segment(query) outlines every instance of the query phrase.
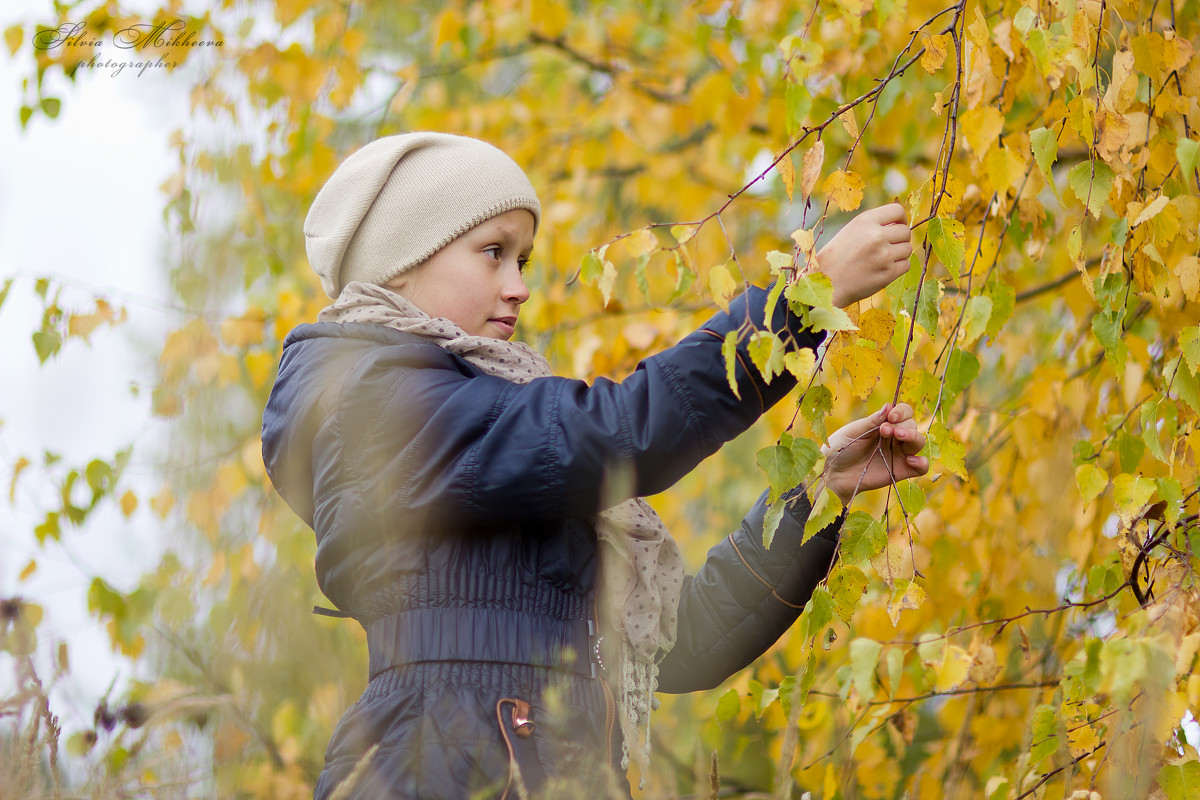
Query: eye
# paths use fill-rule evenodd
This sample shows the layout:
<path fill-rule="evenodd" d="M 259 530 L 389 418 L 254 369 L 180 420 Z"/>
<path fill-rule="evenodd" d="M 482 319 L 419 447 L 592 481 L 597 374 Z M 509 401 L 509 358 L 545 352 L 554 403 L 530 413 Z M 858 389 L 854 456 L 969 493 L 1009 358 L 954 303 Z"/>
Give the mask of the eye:
<path fill-rule="evenodd" d="M 529 257 L 522 257 L 518 259 L 518 265 L 519 271 L 523 273 L 532 263 L 532 259 Z"/>
<path fill-rule="evenodd" d="M 495 260 L 499 260 L 503 249 L 498 245 L 491 245 L 483 249 L 483 252 L 491 258 Z"/>

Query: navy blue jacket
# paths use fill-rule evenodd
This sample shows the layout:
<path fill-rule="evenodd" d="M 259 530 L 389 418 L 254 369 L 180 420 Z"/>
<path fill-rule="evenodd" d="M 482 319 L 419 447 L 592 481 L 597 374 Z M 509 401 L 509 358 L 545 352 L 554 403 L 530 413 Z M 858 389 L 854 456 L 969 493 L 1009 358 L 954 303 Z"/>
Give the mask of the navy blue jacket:
<path fill-rule="evenodd" d="M 434 343 L 378 325 L 321 323 L 297 327 L 286 339 L 280 371 L 263 416 L 263 461 L 278 491 L 317 534 L 316 573 L 323 593 L 368 630 L 371 679 L 365 694 L 343 717 L 329 746 L 315 797 L 326 798 L 374 745 L 370 761 L 354 775 L 353 798 L 517 797 L 514 779 L 535 795 L 566 796 L 568 787 L 610 785 L 619 797 L 629 792 L 623 774 L 613 769 L 622 742 L 596 639 L 597 537 L 590 520 L 600 509 L 602 488 L 609 470 L 629 470 L 637 497 L 661 492 L 750 425 L 795 386 L 788 374 L 763 384 L 742 343 L 736 373 L 740 400 L 729 390 L 721 349 L 725 334 L 750 320 L 761 326 L 767 292 L 755 287 L 674 347 L 647 359 L 622 383 L 542 377 L 520 385 L 487 374 Z M 763 497 L 735 532 L 711 549 L 705 566 L 682 587 L 677 644 L 660 664 L 659 691 L 684 692 L 714 687 L 768 649 L 790 625 L 831 564 L 837 537 L 831 529 L 800 546 L 807 510 L 802 493 L 781 524 L 771 551 L 762 548 Z M 780 301 L 769 326 L 790 336 L 794 347 L 815 347 L 818 341 Z"/>

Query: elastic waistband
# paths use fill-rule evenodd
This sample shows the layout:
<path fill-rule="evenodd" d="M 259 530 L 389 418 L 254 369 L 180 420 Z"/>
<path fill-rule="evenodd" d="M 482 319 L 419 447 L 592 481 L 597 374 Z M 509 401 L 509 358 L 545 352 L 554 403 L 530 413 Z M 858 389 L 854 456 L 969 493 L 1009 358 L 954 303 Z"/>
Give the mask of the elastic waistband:
<path fill-rule="evenodd" d="M 594 658 L 596 628 L 592 620 L 566 620 L 509 610 L 476 607 L 448 608 L 428 607 L 404 611 L 379 619 L 368 628 L 369 674 L 372 679 L 385 670 L 409 664 L 436 661 L 489 662 L 526 665 L 569 670 L 588 677 L 597 676 Z"/>

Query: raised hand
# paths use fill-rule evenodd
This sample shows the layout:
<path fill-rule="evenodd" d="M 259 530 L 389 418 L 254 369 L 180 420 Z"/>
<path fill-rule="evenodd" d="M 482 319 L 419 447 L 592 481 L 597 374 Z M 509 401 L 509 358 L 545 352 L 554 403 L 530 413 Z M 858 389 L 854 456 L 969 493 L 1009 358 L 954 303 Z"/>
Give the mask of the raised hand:
<path fill-rule="evenodd" d="M 907 271 L 912 250 L 911 235 L 903 205 L 893 203 L 863 212 L 851 220 L 816 254 L 817 268 L 829 277 L 834 287 L 834 303 L 840 308 L 873 295 Z"/>
<path fill-rule="evenodd" d="M 876 413 L 848 424 L 833 433 L 823 451 L 826 457 L 824 484 L 836 493 L 845 507 L 856 493 L 889 485 L 893 480 L 899 481 L 927 474 L 930 465 L 928 458 L 919 455 L 925 444 L 924 435 L 917 429 L 911 407 L 904 403 L 893 405 L 889 403 Z"/>

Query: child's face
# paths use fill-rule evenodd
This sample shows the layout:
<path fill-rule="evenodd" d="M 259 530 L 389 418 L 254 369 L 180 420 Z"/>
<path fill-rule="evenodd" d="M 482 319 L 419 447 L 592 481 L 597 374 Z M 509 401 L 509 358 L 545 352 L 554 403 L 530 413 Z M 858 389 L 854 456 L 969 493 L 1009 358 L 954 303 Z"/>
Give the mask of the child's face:
<path fill-rule="evenodd" d="M 394 278 L 387 286 L 403 295 L 432 317 L 443 317 L 455 323 L 468 334 L 506 340 L 513 335 L 519 307 L 530 295 L 520 274 L 533 249 L 534 216 L 526 209 L 515 209 L 489 219 L 464 233 L 437 252 L 422 264 Z"/>

